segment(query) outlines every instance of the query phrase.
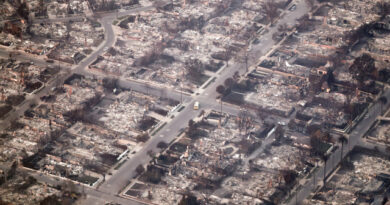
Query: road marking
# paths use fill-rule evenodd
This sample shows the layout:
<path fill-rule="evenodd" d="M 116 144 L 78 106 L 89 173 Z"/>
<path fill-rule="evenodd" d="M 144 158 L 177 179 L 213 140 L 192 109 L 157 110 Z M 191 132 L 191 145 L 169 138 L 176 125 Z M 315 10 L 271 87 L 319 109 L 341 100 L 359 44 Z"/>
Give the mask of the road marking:
<path fill-rule="evenodd" d="M 162 134 L 158 136 L 161 138 L 163 138 L 165 136 Z"/>
<path fill-rule="evenodd" d="M 166 131 L 167 132 L 171 131 L 171 129 L 167 128 Z"/>

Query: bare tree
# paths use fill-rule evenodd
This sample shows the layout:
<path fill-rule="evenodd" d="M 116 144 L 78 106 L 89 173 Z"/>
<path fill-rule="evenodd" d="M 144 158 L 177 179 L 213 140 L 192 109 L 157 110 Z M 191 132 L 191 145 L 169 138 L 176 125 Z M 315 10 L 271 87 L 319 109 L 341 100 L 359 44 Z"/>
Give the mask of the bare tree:
<path fill-rule="evenodd" d="M 310 15 L 305 14 L 307 15 L 305 15 L 299 19 L 298 18 L 298 23 L 297 28 L 296 26 L 298 32 L 302 32 L 306 31 L 310 28 L 311 24 L 311 22 L 309 16 Z"/>
<path fill-rule="evenodd" d="M 378 2 L 377 5 L 377 9 L 378 7 L 379 12 L 378 14 L 383 18 L 389 14 L 390 14 L 390 3 L 383 1 L 382 2 Z"/>
<path fill-rule="evenodd" d="M 270 23 L 272 24 L 277 17 L 279 16 L 278 5 L 273 1 L 269 0 L 263 4 L 263 9 Z"/>
<path fill-rule="evenodd" d="M 249 51 L 249 43 L 247 43 L 240 51 L 236 56 L 235 60 L 241 63 L 245 64 L 246 73 L 247 72 L 248 72 L 249 67 L 248 64 L 249 66 L 249 61 L 252 60 L 253 57 Z"/>
<path fill-rule="evenodd" d="M 233 54 L 233 50 L 229 49 L 231 48 L 226 48 L 225 52 L 223 52 L 223 56 L 222 56 L 225 61 L 227 67 L 228 65 L 229 67 L 229 61 L 231 58 Z"/>
<path fill-rule="evenodd" d="M 247 135 L 247 132 L 249 128 L 253 125 L 254 119 L 253 115 L 247 110 L 243 110 L 238 113 L 237 124 L 240 132 L 240 134 L 242 130 L 245 130 L 245 135 Z"/>
<path fill-rule="evenodd" d="M 191 59 L 185 62 L 187 69 L 187 74 L 189 78 L 194 79 L 200 79 L 202 76 L 204 72 L 204 66 L 202 62 L 198 59 Z"/>
<path fill-rule="evenodd" d="M 279 24 L 278 31 L 283 33 L 289 31 L 290 30 L 288 25 L 285 23 L 280 25 Z"/>

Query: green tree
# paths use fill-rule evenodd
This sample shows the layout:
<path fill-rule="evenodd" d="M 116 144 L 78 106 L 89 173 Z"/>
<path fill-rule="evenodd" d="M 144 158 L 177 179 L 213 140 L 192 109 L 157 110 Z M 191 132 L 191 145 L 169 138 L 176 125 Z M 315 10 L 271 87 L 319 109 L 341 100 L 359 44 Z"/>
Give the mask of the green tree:
<path fill-rule="evenodd" d="M 141 164 L 137 166 L 135 171 L 137 171 L 135 172 L 139 175 L 142 174 L 145 170 L 145 169 Z"/>
<path fill-rule="evenodd" d="M 164 149 L 168 147 L 168 144 L 166 142 L 162 141 L 161 141 L 157 144 L 157 148 Z"/>
<path fill-rule="evenodd" d="M 216 90 L 219 94 L 223 95 L 224 94 L 226 90 L 224 86 L 222 85 L 218 85 L 220 86 L 217 86 Z"/>

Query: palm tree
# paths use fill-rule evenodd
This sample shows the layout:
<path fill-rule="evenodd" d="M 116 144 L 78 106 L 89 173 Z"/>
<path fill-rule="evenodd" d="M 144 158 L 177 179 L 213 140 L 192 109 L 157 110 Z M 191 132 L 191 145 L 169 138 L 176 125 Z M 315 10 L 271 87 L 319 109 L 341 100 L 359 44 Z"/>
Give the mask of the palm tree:
<path fill-rule="evenodd" d="M 347 143 L 348 143 L 348 139 L 344 136 L 343 135 L 339 137 L 338 140 L 341 144 L 341 148 L 340 163 L 342 160 L 343 156 L 343 152 L 344 144 Z"/>
<path fill-rule="evenodd" d="M 326 167 L 327 161 L 329 157 L 327 154 L 323 154 L 322 157 L 321 157 L 324 162 L 324 173 L 323 182 L 325 186 L 326 171 Z"/>

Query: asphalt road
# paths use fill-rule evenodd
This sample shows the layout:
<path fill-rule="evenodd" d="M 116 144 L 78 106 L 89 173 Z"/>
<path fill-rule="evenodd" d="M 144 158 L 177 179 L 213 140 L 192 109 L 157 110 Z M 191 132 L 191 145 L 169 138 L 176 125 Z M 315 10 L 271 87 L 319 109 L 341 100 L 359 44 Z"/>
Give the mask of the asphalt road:
<path fill-rule="evenodd" d="M 112 27 L 112 22 L 117 17 L 152 9 L 154 7 L 141 7 L 125 11 L 121 11 L 117 13 L 109 13 L 104 15 L 104 16 L 100 21 L 105 31 L 105 40 L 96 50 L 77 65 L 71 67 L 68 65 L 62 65 L 61 68 L 63 74 L 59 75 L 52 79 L 39 91 L 26 97 L 26 100 L 6 115 L 0 122 L 0 129 L 4 129 L 9 126 L 10 122 L 17 119 L 24 114 L 24 112 L 32 106 L 38 104 L 40 101 L 40 97 L 48 94 L 53 86 L 63 81 L 74 73 L 84 72 L 88 65 L 95 61 L 98 56 L 103 54 L 106 50 L 114 44 L 115 40 L 115 36 Z M 137 201 L 122 198 L 115 196 L 114 192 L 107 192 L 105 193 L 88 187 L 85 192 L 89 196 L 85 199 L 84 204 L 103 204 L 110 201 L 125 204 L 136 205 L 141 203 L 135 202 Z M 16 59 L 25 62 L 32 62 L 39 66 L 45 67 L 52 64 L 47 62 L 43 59 L 36 56 L 20 52 L 21 53 L 12 57 Z M 53 184 L 59 183 L 51 176 L 47 175 L 41 175 L 31 172 L 31 174 L 35 175 L 38 180 Z M 13 50 L 5 49 L 0 49 L 0 55 L 4 58 L 9 58 L 9 54 Z M 54 65 L 58 65 L 56 60 Z"/>
<path fill-rule="evenodd" d="M 98 190 L 88 189 L 89 198 L 86 199 L 85 204 L 96 204 L 97 199 L 106 200 L 111 200 L 128 182 L 135 174 L 135 167 L 141 164 L 146 164 L 151 160 L 147 153 L 150 149 L 156 152 L 160 151 L 155 146 L 161 141 L 170 142 L 176 137 L 181 129 L 187 127 L 188 121 L 197 117 L 201 109 L 209 109 L 220 110 L 220 104 L 214 99 L 219 95 L 216 91 L 216 87 L 224 82 L 227 78 L 232 77 L 237 70 L 241 75 L 246 72 L 244 64 L 230 62 L 230 66 L 226 67 L 223 71 L 219 73 L 215 81 L 209 85 L 206 89 L 199 89 L 197 93 L 201 93 L 198 95 L 194 94 L 191 96 L 183 95 L 183 103 L 186 107 L 162 129 L 157 133 L 133 156 L 116 172 L 102 184 Z M 152 9 L 152 7 L 142 7 L 116 13 L 109 13 L 102 16 L 104 16 L 100 21 L 105 31 L 105 40 L 99 47 L 99 48 L 77 65 L 72 67 L 70 74 L 75 73 L 82 73 L 91 74 L 86 68 L 100 55 L 102 54 L 115 43 L 115 37 L 112 26 L 113 20 L 122 16 L 141 11 Z M 256 59 L 268 53 L 278 43 L 272 40 L 272 35 L 277 32 L 278 26 L 284 24 L 294 25 L 298 19 L 309 11 L 303 0 L 296 1 L 297 8 L 294 12 L 286 11 L 279 21 L 273 27 L 269 27 L 267 32 L 260 37 L 260 44 L 252 46 L 251 50 L 252 56 Z M 151 86 L 149 93 L 158 96 L 163 92 L 167 92 L 168 97 L 178 99 L 182 97 L 180 93 L 172 91 L 175 89 L 160 88 Z M 144 84 L 124 79 L 120 79 L 120 85 L 141 92 L 146 88 Z M 23 106 L 18 109 L 19 114 L 23 113 L 38 97 L 48 93 L 51 87 L 47 86 L 30 100 L 26 101 Z M 223 112 L 236 115 L 240 111 L 240 107 L 223 105 Z M 37 60 L 33 58 L 24 58 L 27 56 L 20 56 L 20 58 L 31 60 L 38 64 L 42 65 L 47 64 L 44 60 Z M 195 101 L 200 101 L 200 110 L 193 110 L 192 106 Z M 122 204 L 132 204 L 127 201 Z M 50 181 L 50 176 L 45 178 Z M 255 61 L 248 64 L 258 63 Z"/>
<path fill-rule="evenodd" d="M 216 91 L 216 87 L 224 82 L 228 78 L 232 76 L 237 70 L 241 75 L 246 72 L 243 64 L 235 63 L 231 62 L 230 65 L 221 72 L 213 83 L 203 90 L 199 90 L 200 95 L 183 95 L 183 104 L 187 106 L 170 122 L 147 142 L 143 148 L 131 158 L 110 178 L 97 190 L 88 187 L 84 189 L 88 196 L 83 203 L 88 204 L 101 204 L 102 202 L 111 201 L 124 204 L 139 204 L 139 203 L 115 196 L 128 182 L 135 174 L 135 167 L 140 164 L 146 164 L 151 160 L 147 153 L 150 150 L 158 152 L 156 145 L 161 141 L 169 142 L 175 138 L 181 129 L 187 127 L 188 121 L 198 116 L 202 109 L 209 109 L 220 110 L 220 105 L 215 99 L 219 95 Z M 72 72 L 91 74 L 86 68 L 100 55 L 115 43 L 115 36 L 111 25 L 114 19 L 118 17 L 141 11 L 152 9 L 152 7 L 143 7 L 115 13 L 107 13 L 100 21 L 105 30 L 105 41 L 98 49 L 77 65 L 72 67 Z M 284 24 L 293 25 L 297 22 L 296 20 L 308 12 L 305 2 L 301 0 L 296 3 L 298 8 L 294 11 L 286 11 L 284 16 L 280 19 L 276 25 L 268 28 L 268 32 L 261 36 L 259 44 L 252 47 L 251 53 L 257 58 L 263 56 L 277 44 L 272 39 L 272 35 L 277 32 L 278 26 Z M 355 145 L 359 144 L 362 137 L 372 124 L 379 113 L 380 106 L 376 105 L 369 110 L 368 117 L 359 123 L 351 134 L 348 142 L 345 146 L 343 154 L 345 156 Z M 7 118 L 0 123 L 0 128 L 5 125 L 4 123 L 17 118 L 33 104 L 38 102 L 40 97 L 50 92 L 51 84 L 49 84 L 35 95 L 28 96 L 25 102 L 18 106 L 16 110 L 12 111 Z M 150 86 L 147 92 L 152 95 L 160 96 L 162 92 L 166 92 L 168 97 L 178 100 L 182 99 L 182 95 L 173 89 L 165 88 L 161 88 Z M 314 176 L 304 182 L 305 184 L 295 199 L 299 202 L 306 198 L 312 191 L 314 187 L 313 182 Z M 120 85 L 144 93 L 146 89 L 145 84 L 120 78 Z M 326 169 L 326 174 L 336 167 L 339 162 L 341 152 L 338 148 L 329 158 Z M 40 66 L 45 66 L 50 64 L 41 59 L 28 55 L 23 54 L 14 58 L 25 61 L 31 61 Z M 239 107 L 223 105 L 223 112 L 235 115 L 240 111 Z M 56 183 L 52 177 L 36 175 L 37 179 L 51 183 Z M 317 179 L 322 179 L 324 169 L 321 168 L 314 174 Z M 201 109 L 197 111 L 192 109 L 192 105 L 195 101 L 199 101 Z M 0 50 L 0 55 L 7 58 L 9 51 L 4 50 Z M 390 99 L 390 91 L 388 90 L 385 94 Z M 58 79 L 56 79 L 50 82 L 55 84 Z M 288 204 L 295 204 L 295 200 L 293 200 Z M 73 20 L 71 18 L 60 20 Z M 249 62 L 252 64 L 258 62 Z"/>
<path fill-rule="evenodd" d="M 218 95 L 216 91 L 216 87 L 224 82 L 227 78 L 232 77 L 236 70 L 242 74 L 246 72 L 243 64 L 235 63 L 230 63 L 230 65 L 221 72 L 219 74 L 214 83 L 212 83 L 198 95 L 193 95 L 193 99 L 186 103 L 186 107 L 171 121 L 162 129 L 151 138 L 143 147 L 140 151 L 139 151 L 123 164 L 119 170 L 110 178 L 100 186 L 100 191 L 111 193 L 117 193 L 127 185 L 129 180 L 135 176 L 135 168 L 140 164 L 147 164 L 151 159 L 147 153 L 150 149 L 155 152 L 159 152 L 159 149 L 155 146 L 161 141 L 170 142 L 178 136 L 180 130 L 188 126 L 188 121 L 197 117 L 202 109 L 220 109 L 219 103 L 214 101 Z M 266 54 L 277 43 L 272 40 L 272 35 L 277 32 L 278 25 L 287 24 L 293 25 L 293 24 L 297 23 L 297 20 L 309 11 L 304 0 L 297 1 L 297 9 L 291 12 L 287 12 L 278 22 L 274 27 L 269 28 L 269 30 L 265 35 L 260 38 L 260 44 L 253 46 L 252 51 L 256 58 L 256 59 Z M 238 113 L 240 109 L 234 109 L 225 106 L 223 112 L 230 111 L 234 113 Z M 192 106 L 195 101 L 200 101 L 200 110 L 193 110 Z"/>
<path fill-rule="evenodd" d="M 366 144 L 361 142 L 363 137 L 375 121 L 377 117 L 389 108 L 389 101 L 385 106 L 381 106 L 381 102 L 376 102 L 368 111 L 365 118 L 358 123 L 350 134 L 348 139 L 348 143 L 344 144 L 343 157 L 344 157 L 356 146 L 362 144 Z M 306 182 L 302 183 L 303 187 L 293 199 L 287 204 L 292 205 L 298 204 L 308 197 L 315 189 L 320 183 L 324 176 L 324 168 L 322 164 L 321 166 Z M 341 157 L 341 145 L 339 148 L 329 156 L 329 158 L 326 164 L 326 177 L 339 165 Z M 388 89 L 384 92 L 383 96 L 387 97 L 387 99 L 390 99 L 390 89 Z M 314 180 L 316 177 L 316 186 L 314 185 Z"/>
<path fill-rule="evenodd" d="M 62 67 L 63 69 L 58 73 L 54 79 L 50 79 L 44 86 L 42 89 L 34 93 L 25 95 L 26 99 L 20 104 L 16 106 L 8 113 L 0 119 L 0 130 L 4 129 L 9 126 L 10 122 L 14 121 L 24 114 L 24 112 L 30 108 L 34 105 L 40 104 L 40 97 L 41 97 L 49 93 L 51 88 L 57 84 L 63 82 L 68 75 L 66 74 L 69 73 L 69 69 Z M 37 65 L 45 67 L 49 64 L 43 59 L 37 58 L 32 55 L 22 53 L 12 58 L 25 62 L 32 62 Z M 0 48 L 0 56 L 4 58 L 8 58 L 10 50 L 5 50 L 7 49 L 1 50 Z"/>
<path fill-rule="evenodd" d="M 94 205 L 101 205 L 106 203 L 107 202 L 113 202 L 125 205 L 139 205 L 144 204 L 133 200 L 131 200 L 117 196 L 117 195 L 105 193 L 97 190 L 86 185 L 79 184 L 75 184 L 73 190 L 81 193 L 85 193 L 86 194 L 86 198 L 82 198 L 81 201 L 83 204 Z M 26 172 L 30 175 L 37 179 L 38 181 L 43 182 L 47 184 L 52 186 L 63 185 L 70 180 L 59 177 L 55 177 L 44 174 L 38 173 L 38 172 L 26 169 L 19 169 L 18 171 Z"/>

